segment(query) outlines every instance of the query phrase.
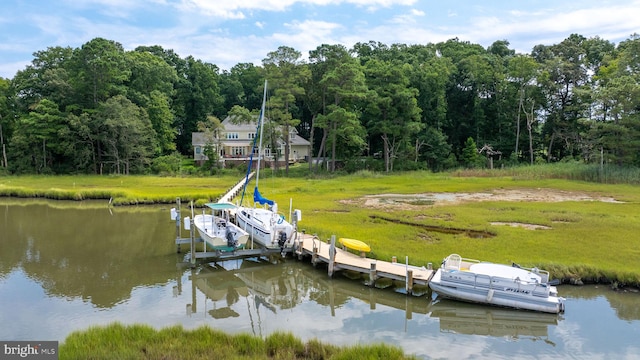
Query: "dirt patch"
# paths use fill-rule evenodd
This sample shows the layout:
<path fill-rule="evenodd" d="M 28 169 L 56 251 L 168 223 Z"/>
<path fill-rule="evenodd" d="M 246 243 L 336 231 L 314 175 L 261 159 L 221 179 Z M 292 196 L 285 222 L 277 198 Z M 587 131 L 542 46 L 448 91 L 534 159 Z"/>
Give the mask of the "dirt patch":
<path fill-rule="evenodd" d="M 491 222 L 491 225 L 504 225 L 514 227 L 521 227 L 530 230 L 545 230 L 552 229 L 552 228 L 548 226 L 532 224 L 515 222 Z"/>
<path fill-rule="evenodd" d="M 493 201 L 532 202 L 594 201 L 613 203 L 623 203 L 611 197 L 595 196 L 584 193 L 550 189 L 536 188 L 538 189 L 514 189 L 508 190 L 500 189 L 490 192 L 468 193 L 430 193 L 408 194 L 387 194 L 367 195 L 357 199 L 344 200 L 340 203 L 381 210 L 400 210 L 419 211 L 426 206 L 452 205 L 471 202 Z M 552 228 L 542 225 L 513 222 L 492 222 L 491 225 L 503 225 L 524 228 L 530 230 L 543 230 Z M 469 236 L 476 237 L 489 237 L 493 235 L 489 233 L 477 235 L 465 229 L 431 229 L 427 230 L 465 233 Z"/>
<path fill-rule="evenodd" d="M 426 206 L 450 205 L 468 202 L 493 201 L 536 202 L 590 201 L 596 201 L 612 203 L 622 203 L 611 197 L 598 197 L 583 193 L 551 189 L 528 189 L 506 190 L 499 189 L 491 192 L 467 193 L 430 193 L 408 194 L 389 194 L 367 195 L 359 199 L 343 200 L 342 203 L 370 208 L 396 210 L 418 210 Z"/>

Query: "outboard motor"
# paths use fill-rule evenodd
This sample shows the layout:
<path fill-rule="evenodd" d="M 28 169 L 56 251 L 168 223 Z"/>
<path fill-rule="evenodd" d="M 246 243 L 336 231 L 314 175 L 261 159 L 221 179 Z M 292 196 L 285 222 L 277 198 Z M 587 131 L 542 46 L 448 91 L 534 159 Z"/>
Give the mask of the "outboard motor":
<path fill-rule="evenodd" d="M 282 231 L 278 233 L 278 245 L 282 248 L 283 248 L 287 240 L 286 232 Z"/>
<path fill-rule="evenodd" d="M 278 234 L 278 245 L 280 246 L 281 252 L 281 256 L 285 256 L 284 247 L 285 244 L 287 240 L 286 232 L 284 231 L 280 231 Z"/>
<path fill-rule="evenodd" d="M 231 229 L 230 227 L 226 227 L 225 236 L 227 240 L 227 246 L 229 247 L 236 248 L 237 246 L 237 242 L 235 238 L 234 240 L 234 234 Z"/>

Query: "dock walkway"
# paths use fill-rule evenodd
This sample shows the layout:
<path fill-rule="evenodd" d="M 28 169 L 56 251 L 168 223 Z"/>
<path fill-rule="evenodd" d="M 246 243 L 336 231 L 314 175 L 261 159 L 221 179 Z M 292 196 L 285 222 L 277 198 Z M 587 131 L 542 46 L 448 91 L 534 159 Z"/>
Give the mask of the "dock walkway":
<path fill-rule="evenodd" d="M 411 293 L 414 284 L 427 285 L 433 275 L 434 271 L 429 268 L 421 267 L 398 263 L 391 260 L 391 262 L 368 258 L 354 254 L 335 245 L 335 236 L 332 238 L 330 243 L 324 242 L 313 236 L 305 234 L 301 234 L 299 238 L 299 244 L 295 252 L 300 257 L 304 255 L 311 256 L 311 260 L 314 265 L 320 262 L 327 263 L 329 276 L 332 276 L 334 272 L 341 270 L 349 270 L 369 274 L 370 285 L 373 285 L 377 279 L 384 278 L 399 281 L 404 281 L 407 293 Z"/>
<path fill-rule="evenodd" d="M 227 203 L 227 202 L 231 203 L 233 199 L 237 196 L 243 188 L 245 184 L 245 182 L 249 182 L 253 177 L 255 174 L 255 172 L 251 172 L 246 178 L 244 177 L 230 189 L 224 195 L 219 198 L 218 202 L 223 203 Z"/>

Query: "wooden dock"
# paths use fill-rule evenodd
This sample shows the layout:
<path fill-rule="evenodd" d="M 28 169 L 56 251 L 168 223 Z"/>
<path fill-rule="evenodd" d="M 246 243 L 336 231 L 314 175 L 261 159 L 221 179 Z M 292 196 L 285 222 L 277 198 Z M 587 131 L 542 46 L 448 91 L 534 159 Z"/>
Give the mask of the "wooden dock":
<path fill-rule="evenodd" d="M 408 294 L 412 293 L 414 284 L 427 285 L 434 273 L 430 266 L 427 268 L 408 265 L 408 257 L 405 264 L 398 263 L 392 260 L 391 262 L 368 258 L 348 251 L 336 246 L 335 241 L 335 236 L 332 237 L 330 242 L 325 242 L 312 235 L 300 234 L 295 253 L 300 259 L 304 256 L 310 256 L 312 264 L 323 263 L 328 264 L 328 273 L 331 277 L 336 271 L 345 270 L 349 270 L 369 275 L 369 284 L 373 286 L 376 280 L 384 278 L 396 281 L 401 281 L 405 282 L 405 289 Z"/>
<path fill-rule="evenodd" d="M 239 195 L 240 191 L 242 191 L 245 185 L 245 181 L 246 182 L 250 181 L 254 176 L 255 174 L 256 173 L 252 172 L 245 178 L 243 178 L 230 189 L 222 196 L 219 198 L 218 202 L 222 202 L 223 203 L 227 202 L 231 203 L 233 199 Z"/>

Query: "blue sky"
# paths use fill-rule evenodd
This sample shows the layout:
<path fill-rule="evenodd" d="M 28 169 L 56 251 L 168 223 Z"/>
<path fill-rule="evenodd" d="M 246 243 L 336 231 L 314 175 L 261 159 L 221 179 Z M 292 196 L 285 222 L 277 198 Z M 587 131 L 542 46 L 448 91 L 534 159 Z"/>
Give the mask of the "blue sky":
<path fill-rule="evenodd" d="M 357 42 L 375 41 L 384 43 L 423 44 L 445 41 L 454 37 L 487 47 L 496 40 L 507 40 L 518 53 L 529 53 L 536 44 L 553 45 L 575 33 L 588 37 L 596 36 L 617 43 L 640 31 L 640 0 L 561 0 L 549 1 L 527 0 L 442 1 L 394 0 L 3 0 L 0 4 L 0 77 L 11 78 L 32 61 L 34 52 L 57 46 L 76 48 L 96 37 L 117 41 L 128 51 L 140 45 L 157 45 L 173 50 L 182 58 L 189 56 L 218 65 L 223 70 L 243 62 L 259 64 L 268 53 L 283 45 L 293 47 L 306 57 L 309 51 L 322 44 L 341 44 L 350 49 Z"/>

